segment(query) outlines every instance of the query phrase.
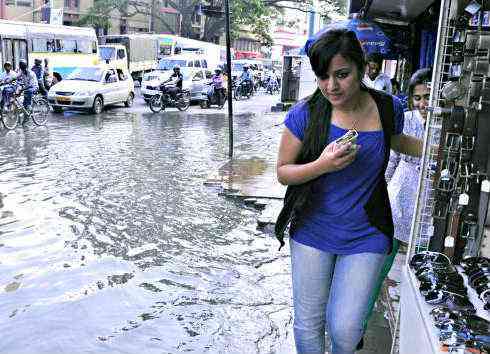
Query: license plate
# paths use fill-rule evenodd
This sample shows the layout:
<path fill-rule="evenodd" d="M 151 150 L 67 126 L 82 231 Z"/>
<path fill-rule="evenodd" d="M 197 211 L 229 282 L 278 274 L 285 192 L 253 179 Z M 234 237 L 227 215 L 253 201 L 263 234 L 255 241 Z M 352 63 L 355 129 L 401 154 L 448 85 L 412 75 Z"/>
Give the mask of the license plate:
<path fill-rule="evenodd" d="M 70 103 L 71 100 L 69 99 L 71 98 L 59 97 L 58 96 L 57 101 L 60 103 Z"/>

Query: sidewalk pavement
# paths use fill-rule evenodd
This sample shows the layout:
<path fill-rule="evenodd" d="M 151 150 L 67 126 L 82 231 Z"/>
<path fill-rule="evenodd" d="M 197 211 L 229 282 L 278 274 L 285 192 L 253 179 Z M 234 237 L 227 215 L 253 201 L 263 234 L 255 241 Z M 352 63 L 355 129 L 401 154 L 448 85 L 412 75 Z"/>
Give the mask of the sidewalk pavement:
<path fill-rule="evenodd" d="M 209 177 L 205 184 L 219 188 L 221 194 L 225 197 L 237 199 L 243 201 L 244 205 L 252 206 L 261 211 L 257 221 L 257 228 L 268 233 L 273 237 L 273 231 L 274 223 L 282 206 L 282 199 L 286 189 L 277 182 L 275 170 L 275 162 L 270 159 L 265 162 L 266 166 L 257 167 L 258 161 L 251 158 L 243 160 L 237 159 L 229 161 L 219 168 L 217 172 Z M 365 336 L 364 349 L 357 353 L 363 354 L 390 354 L 392 339 L 399 300 L 399 287 L 401 276 L 401 268 L 403 264 L 405 255 L 399 254 L 391 271 L 383 287 L 382 293 L 376 304 L 375 310 L 371 319 Z M 264 164 L 263 159 L 259 163 Z"/>

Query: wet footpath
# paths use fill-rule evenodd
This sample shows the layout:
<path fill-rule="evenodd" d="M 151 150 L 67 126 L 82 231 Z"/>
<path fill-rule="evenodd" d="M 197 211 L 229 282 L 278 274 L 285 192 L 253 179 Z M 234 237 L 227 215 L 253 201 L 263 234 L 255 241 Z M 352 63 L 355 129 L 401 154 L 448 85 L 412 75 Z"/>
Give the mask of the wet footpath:
<path fill-rule="evenodd" d="M 275 161 L 284 113 L 270 113 L 270 106 L 279 98 L 263 95 L 237 104 L 235 119 L 235 152 L 233 160 L 228 159 L 228 122 L 224 111 L 192 109 L 187 112 L 168 111 L 154 116 L 143 105 L 130 110 L 110 109 L 98 117 L 69 113 L 50 117 L 48 127 L 27 126 L 10 132 L 0 129 L 0 289 L 0 354 L 53 353 L 268 353 L 293 354 L 291 284 L 288 248 L 277 252 L 277 242 L 269 232 L 285 191 L 275 180 Z M 387 308 L 380 303 L 366 339 L 365 353 L 388 353 L 391 340 Z"/>

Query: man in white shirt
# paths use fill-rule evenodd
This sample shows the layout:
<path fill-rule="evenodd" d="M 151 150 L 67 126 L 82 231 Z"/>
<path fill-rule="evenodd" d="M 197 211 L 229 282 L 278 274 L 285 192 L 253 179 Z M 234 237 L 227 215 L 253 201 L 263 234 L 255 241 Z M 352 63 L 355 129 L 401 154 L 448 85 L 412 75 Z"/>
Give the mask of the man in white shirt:
<path fill-rule="evenodd" d="M 367 86 L 374 89 L 386 92 L 387 93 L 392 94 L 392 88 L 391 81 L 390 77 L 382 72 L 381 71 L 382 64 L 383 60 L 382 56 L 378 53 L 373 53 L 367 56 L 367 65 L 366 74 L 364 78 L 364 81 Z"/>
<path fill-rule="evenodd" d="M 1 93 L 0 108 L 4 109 L 3 108 L 5 103 L 9 101 L 10 95 L 14 92 L 14 88 L 10 85 L 5 85 L 10 83 L 15 79 L 17 75 L 16 74 L 12 69 L 12 65 L 10 62 L 6 61 L 4 64 L 4 70 L 0 75 L 0 83 L 4 85 L 1 87 Z"/>

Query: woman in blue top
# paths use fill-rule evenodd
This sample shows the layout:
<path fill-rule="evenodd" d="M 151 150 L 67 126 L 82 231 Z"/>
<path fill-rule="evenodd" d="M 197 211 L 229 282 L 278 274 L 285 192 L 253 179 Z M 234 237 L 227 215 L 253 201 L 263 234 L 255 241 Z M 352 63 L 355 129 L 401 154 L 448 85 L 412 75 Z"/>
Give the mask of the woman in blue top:
<path fill-rule="evenodd" d="M 403 124 L 403 110 L 398 99 L 383 93 L 365 88 L 362 82 L 366 65 L 362 49 L 354 33 L 345 29 L 335 29 L 325 33 L 315 41 L 308 51 L 311 66 L 317 78 L 318 88 L 313 95 L 297 104 L 288 112 L 278 154 L 277 171 L 279 182 L 287 186 L 312 185 L 307 206 L 292 219 L 290 234 L 294 311 L 294 330 L 297 353 L 325 353 L 325 328 L 327 323 L 334 354 L 353 354 L 363 334 L 363 323 L 369 302 L 386 255 L 390 252 L 393 230 L 384 174 L 389 156 L 389 147 L 404 154 L 421 156 L 422 142 L 402 134 Z M 337 145 L 334 141 L 349 130 L 356 130 L 359 134 L 355 144 Z M 386 109 L 380 103 L 384 96 L 392 107 L 390 117 L 380 115 Z M 321 152 L 304 164 L 302 157 L 315 150 Z M 386 137 L 384 131 L 390 132 Z"/>

